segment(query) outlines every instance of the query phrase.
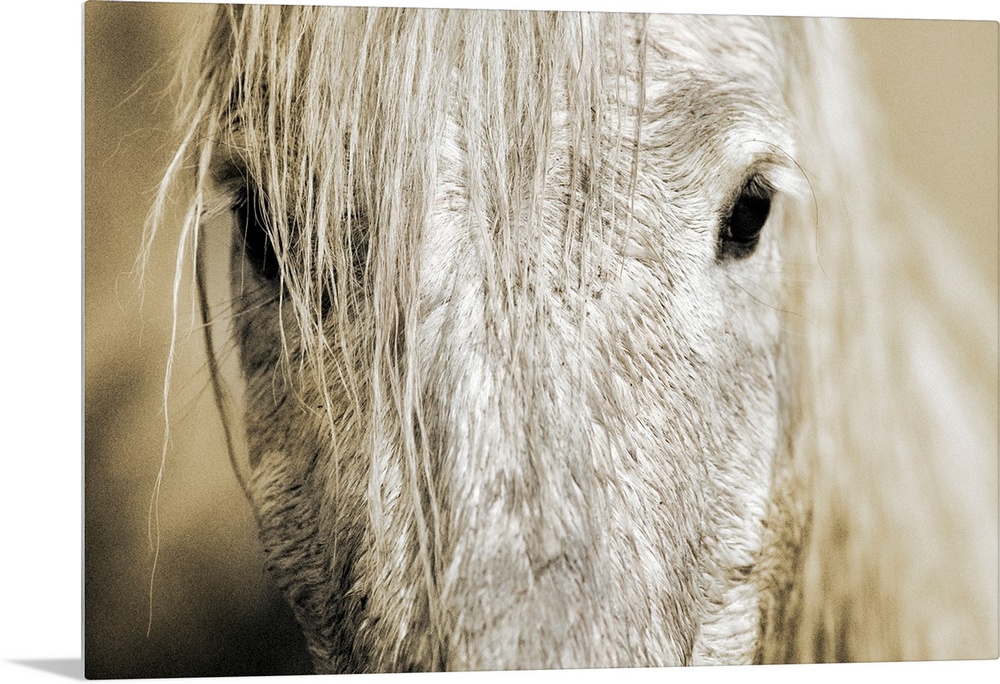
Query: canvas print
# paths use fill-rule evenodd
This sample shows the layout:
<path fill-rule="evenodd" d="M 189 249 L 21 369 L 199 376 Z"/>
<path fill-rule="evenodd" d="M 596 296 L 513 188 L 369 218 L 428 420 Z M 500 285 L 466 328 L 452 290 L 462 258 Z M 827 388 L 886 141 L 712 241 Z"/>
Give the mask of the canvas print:
<path fill-rule="evenodd" d="M 997 23 L 487 10 L 90 2 L 85 7 L 85 669 L 91 678 L 585 668 L 998 658 Z"/>

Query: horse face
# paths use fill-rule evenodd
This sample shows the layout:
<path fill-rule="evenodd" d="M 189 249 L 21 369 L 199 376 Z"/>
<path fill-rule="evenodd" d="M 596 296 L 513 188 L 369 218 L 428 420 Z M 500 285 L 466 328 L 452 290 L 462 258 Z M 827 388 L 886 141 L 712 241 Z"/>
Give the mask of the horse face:
<path fill-rule="evenodd" d="M 228 159 L 217 164 L 237 217 L 232 261 L 233 329 L 246 386 L 246 429 L 253 471 L 250 488 L 271 570 L 300 619 L 319 671 L 634 666 L 752 660 L 760 622 L 758 565 L 779 436 L 780 313 L 778 240 L 791 148 L 777 52 L 769 27 L 750 19 L 653 16 L 642 18 L 474 14 L 277 14 L 264 7 L 218 25 L 220 34 L 267 24 L 300 36 L 269 45 L 289 79 L 225 91 Z"/>

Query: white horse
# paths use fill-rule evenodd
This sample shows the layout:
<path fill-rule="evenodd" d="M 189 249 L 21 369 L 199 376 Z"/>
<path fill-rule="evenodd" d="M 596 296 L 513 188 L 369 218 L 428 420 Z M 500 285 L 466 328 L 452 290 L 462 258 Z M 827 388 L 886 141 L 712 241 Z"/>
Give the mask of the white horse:
<path fill-rule="evenodd" d="M 229 430 L 245 432 L 249 459 L 233 458 L 257 517 L 271 571 L 294 609 L 318 671 L 649 666 L 677 664 L 997 657 L 995 363 L 990 298 L 942 243 L 937 225 L 880 166 L 852 64 L 849 39 L 837 20 L 517 12 L 228 6 L 218 9 L 186 60 L 181 143 L 163 184 L 147 240 L 189 162 L 196 175 L 179 256 L 197 251 L 200 274 L 212 256 L 198 246 L 205 227 L 232 225 L 230 337 L 239 353 L 244 416 L 230 410 L 217 368 L 212 378 Z M 224 314 L 208 308 L 200 280 L 206 322 Z"/>

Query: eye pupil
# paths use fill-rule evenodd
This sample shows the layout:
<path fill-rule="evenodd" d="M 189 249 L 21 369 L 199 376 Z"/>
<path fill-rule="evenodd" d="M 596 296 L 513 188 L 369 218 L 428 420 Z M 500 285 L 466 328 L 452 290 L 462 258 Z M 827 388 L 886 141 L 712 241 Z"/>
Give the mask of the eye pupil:
<path fill-rule="evenodd" d="M 765 197 L 755 197 L 744 194 L 740 198 L 734 208 L 729 221 L 730 235 L 731 239 L 742 242 L 755 241 L 759 238 L 760 233 L 768 216 L 770 208 L 770 199 Z"/>
<path fill-rule="evenodd" d="M 760 235 L 769 215 L 773 190 L 758 177 L 754 176 L 744 184 L 732 207 L 720 228 L 720 233 L 718 255 L 719 259 L 742 259 L 752 254 L 758 244 Z"/>
<path fill-rule="evenodd" d="M 240 191 L 233 206 L 236 219 L 237 240 L 245 259 L 256 267 L 261 276 L 269 280 L 274 280 L 278 278 L 280 270 L 268 227 L 267 213 L 261 193 L 255 187 L 249 186 Z"/>

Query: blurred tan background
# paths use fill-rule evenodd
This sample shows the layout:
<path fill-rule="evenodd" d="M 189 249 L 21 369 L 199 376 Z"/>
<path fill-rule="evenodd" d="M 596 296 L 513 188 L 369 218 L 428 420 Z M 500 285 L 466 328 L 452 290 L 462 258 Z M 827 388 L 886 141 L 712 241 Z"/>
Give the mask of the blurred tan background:
<path fill-rule="evenodd" d="M 87 676 L 124 678 L 183 675 L 296 673 L 310 671 L 304 647 L 288 610 L 265 575 L 251 516 L 230 470 L 197 335 L 185 340 L 174 376 L 170 408 L 172 431 L 159 507 L 161 543 L 153 589 L 152 629 L 146 637 L 152 560 L 146 524 L 163 441 L 162 389 L 171 318 L 169 298 L 176 235 L 165 235 L 154 250 L 144 302 L 130 273 L 139 248 L 142 228 L 158 180 L 171 155 L 169 128 L 174 105 L 165 91 L 170 76 L 169 55 L 201 8 L 184 5 L 90 2 L 85 9 L 85 655 Z M 914 179 L 931 205 L 939 206 L 955 228 L 955 236 L 996 291 L 998 271 L 997 23 L 862 20 L 855 24 L 879 102 L 889 122 L 888 141 L 899 165 Z"/>
<path fill-rule="evenodd" d="M 130 272 L 139 250 L 143 225 L 158 182 L 172 154 L 169 131 L 175 104 L 164 95 L 173 71 L 166 60 L 204 8 L 176 3 L 87 3 L 85 21 L 85 586 L 84 593 L 85 665 L 87 677 L 134 677 L 299 673 L 312 671 L 291 614 L 266 577 L 251 515 L 232 475 L 204 364 L 200 334 L 186 335 L 190 326 L 188 294 L 182 302 L 181 345 L 169 407 L 173 427 L 159 504 L 160 548 L 153 587 L 152 627 L 147 638 L 152 560 L 147 523 L 163 442 L 164 422 L 162 390 L 172 314 L 169 301 L 177 231 L 167 233 L 155 246 L 144 301 Z"/>

